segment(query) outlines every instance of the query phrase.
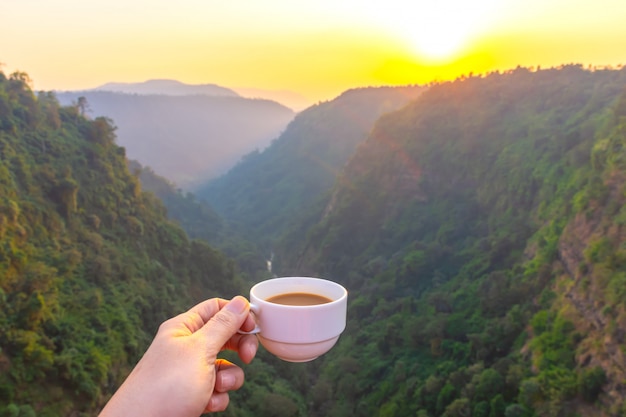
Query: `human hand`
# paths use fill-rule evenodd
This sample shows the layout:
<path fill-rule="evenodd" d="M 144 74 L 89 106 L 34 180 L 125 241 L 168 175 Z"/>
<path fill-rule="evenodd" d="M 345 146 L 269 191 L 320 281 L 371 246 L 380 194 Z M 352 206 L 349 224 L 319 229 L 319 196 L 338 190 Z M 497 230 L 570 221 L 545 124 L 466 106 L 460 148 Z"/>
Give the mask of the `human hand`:
<path fill-rule="evenodd" d="M 230 301 L 216 298 L 202 302 L 186 312 L 166 321 L 161 325 L 155 338 L 147 351 L 126 380 L 101 412 L 100 417 L 135 416 L 197 417 L 204 412 L 224 411 L 229 402 L 228 391 L 240 388 L 244 380 L 243 370 L 234 364 L 216 357 L 223 348 L 236 351 L 243 362 L 248 363 L 254 358 L 258 347 L 256 336 L 238 334 L 237 330 L 251 331 L 255 324 L 249 313 L 249 302 L 239 295 Z"/>

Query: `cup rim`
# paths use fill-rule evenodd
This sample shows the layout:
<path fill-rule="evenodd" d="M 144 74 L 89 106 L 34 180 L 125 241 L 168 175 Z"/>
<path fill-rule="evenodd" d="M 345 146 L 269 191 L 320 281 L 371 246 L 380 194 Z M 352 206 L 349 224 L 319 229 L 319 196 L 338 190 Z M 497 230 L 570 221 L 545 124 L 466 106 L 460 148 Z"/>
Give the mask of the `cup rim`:
<path fill-rule="evenodd" d="M 336 282 L 327 279 L 314 277 L 290 276 L 288 277 L 279 277 L 273 278 L 259 282 L 250 289 L 251 296 L 258 287 L 266 285 L 272 281 L 277 281 L 299 279 L 307 281 L 323 281 L 332 285 L 339 289 L 342 293 L 340 297 L 327 303 L 312 305 L 298 306 L 300 305 L 288 305 L 269 302 L 265 299 L 255 295 L 255 298 L 260 302 L 273 306 L 273 308 L 292 309 L 313 309 L 326 308 L 329 306 L 340 303 L 347 298 L 348 294 L 347 289 L 342 285 Z"/>

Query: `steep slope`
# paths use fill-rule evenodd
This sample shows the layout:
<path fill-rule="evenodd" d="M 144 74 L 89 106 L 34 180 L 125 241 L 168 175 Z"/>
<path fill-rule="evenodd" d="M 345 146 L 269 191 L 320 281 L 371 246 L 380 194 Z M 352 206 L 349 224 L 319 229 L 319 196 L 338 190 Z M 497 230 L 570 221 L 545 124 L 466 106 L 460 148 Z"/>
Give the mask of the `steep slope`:
<path fill-rule="evenodd" d="M 623 378 L 624 324 L 623 186 L 624 98 L 626 70 L 587 71 L 576 65 L 534 72 L 521 68 L 508 72 L 435 85 L 406 108 L 382 117 L 339 177 L 319 224 L 308 231 L 308 246 L 295 257 L 293 240 L 282 243 L 276 254 L 286 260 L 282 274 L 298 273 L 326 276 L 346 284 L 351 295 L 349 327 L 337 347 L 318 364 L 319 380 L 308 395 L 310 415 L 527 416 L 619 416 L 624 412 Z"/>
<path fill-rule="evenodd" d="M 128 161 L 129 168 L 140 180 L 142 188 L 155 194 L 163 203 L 167 211 L 168 218 L 178 223 L 190 238 L 204 240 L 217 248 L 235 262 L 237 272 L 249 282 L 257 282 L 270 276 L 267 270 L 266 254 L 257 249 L 256 245 L 247 239 L 247 235 L 241 235 L 219 216 L 212 207 L 204 201 L 200 200 L 192 193 L 183 191 L 166 179 L 156 174 L 148 167 L 142 167 L 137 161 Z"/>
<path fill-rule="evenodd" d="M 529 213 L 548 196 L 542 187 L 556 188 L 570 167 L 559 169 L 557 163 L 567 151 L 578 146 L 590 148 L 594 139 L 594 121 L 621 92 L 623 71 L 585 71 L 575 66 L 534 72 L 521 68 L 506 74 L 493 74 L 485 78 L 476 77 L 432 87 L 410 106 L 382 118 L 367 141 L 350 161 L 341 175 L 325 212 L 324 224 L 317 228 L 318 238 L 312 240 L 312 250 L 302 257 L 302 265 L 324 265 L 342 274 L 354 266 L 337 264 L 338 256 L 350 258 L 370 253 L 391 255 L 420 237 L 456 246 L 458 236 L 477 238 L 504 227 L 512 241 L 519 232 L 522 238 L 538 227 Z M 350 246 L 343 248 L 344 236 L 352 236 Z M 323 252 L 318 252 L 320 239 L 325 241 Z M 446 223 L 452 227 L 447 232 L 441 228 Z M 589 149 L 581 149 L 582 159 Z M 335 238 L 328 240 L 329 230 Z M 335 248 L 333 241 L 342 248 Z"/>
<path fill-rule="evenodd" d="M 224 222 L 214 210 L 205 202 L 197 200 L 193 194 L 182 190 L 165 178 L 158 175 L 149 167 L 144 167 L 136 161 L 128 160 L 128 167 L 131 172 L 138 176 L 143 189 L 151 192 L 162 201 L 167 210 L 168 218 L 178 222 L 190 238 L 199 238 L 211 243 L 219 242 L 225 239 L 224 232 Z"/>
<path fill-rule="evenodd" d="M 241 162 L 225 175 L 198 189 L 197 197 L 206 199 L 217 211 L 229 221 L 239 225 L 254 240 L 271 240 L 279 235 L 297 218 L 308 211 L 318 198 L 330 189 L 338 172 L 356 148 L 366 137 L 377 118 L 382 114 L 396 109 L 406 104 L 423 90 L 420 86 L 401 88 L 367 88 L 348 91 L 332 101 L 316 105 L 300 113 L 280 137 L 265 150 L 247 155 Z"/>
<path fill-rule="evenodd" d="M 25 416 L 94 415 L 143 352 L 161 322 L 187 308 L 200 299 L 216 296 L 226 297 L 242 292 L 233 274 L 233 264 L 205 243 L 189 240 L 180 228 L 167 220 L 164 208 L 152 194 L 142 192 L 137 179 L 127 170 L 124 149 L 114 144 L 114 129 L 106 119 L 87 120 L 73 107 L 60 107 L 53 94 L 41 92 L 37 98 L 28 87 L 29 81 L 25 74 L 17 73 L 7 77 L 0 72 L 0 415 Z"/>
<path fill-rule="evenodd" d="M 626 166 L 624 162 L 626 139 L 626 89 L 615 109 L 610 130 L 599 137 L 592 150 L 591 161 L 593 170 L 587 185 L 576 194 L 574 202 L 577 213 L 566 225 L 558 240 L 557 251 L 558 264 L 554 271 L 557 278 L 553 289 L 559 296 L 553 318 L 570 322 L 578 333 L 579 339 L 574 361 L 593 369 L 602 369 L 606 376 L 605 395 L 601 401 L 613 415 L 623 411 L 623 403 L 626 396 L 626 357 L 625 353 L 626 339 L 626 232 L 624 228 L 626 211 Z M 544 352 L 537 348 L 534 353 L 537 362 L 542 360 Z M 596 415 L 594 410 L 589 410 L 585 415 Z"/>
<path fill-rule="evenodd" d="M 62 104 L 71 105 L 77 103 L 80 96 L 86 98 L 87 103 L 86 116 L 103 116 L 113 119 L 117 129 L 117 143 L 125 148 L 128 156 L 153 169 L 179 186 L 188 189 L 224 173 L 246 154 L 256 149 L 264 148 L 281 133 L 295 115 L 291 110 L 277 103 L 265 100 L 255 100 L 238 97 L 215 97 L 203 95 L 184 96 L 142 95 L 95 91 L 58 93 L 58 99 Z"/>

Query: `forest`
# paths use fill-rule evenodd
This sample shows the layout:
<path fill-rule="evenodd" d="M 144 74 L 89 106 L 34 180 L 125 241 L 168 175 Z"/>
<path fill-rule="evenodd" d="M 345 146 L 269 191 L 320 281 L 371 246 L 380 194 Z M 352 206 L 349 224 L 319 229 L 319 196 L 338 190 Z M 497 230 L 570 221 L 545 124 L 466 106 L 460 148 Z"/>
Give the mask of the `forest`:
<path fill-rule="evenodd" d="M 127 160 L 124 149 L 115 143 L 114 122 L 105 118 L 87 119 L 76 106 L 60 106 L 53 93 L 31 91 L 26 73 L 0 74 L 0 416 L 95 416 L 145 349 L 160 322 L 202 298 L 245 294 L 253 283 L 271 276 L 263 264 L 269 247 L 275 255 L 274 274 L 319 276 L 341 282 L 349 291 L 348 326 L 337 345 L 323 357 L 306 364 L 284 363 L 262 350 L 246 370 L 246 384 L 232 396 L 225 416 L 444 416 L 505 417 L 626 416 L 626 241 L 626 69 L 600 69 L 568 65 L 546 69 L 520 68 L 409 89 L 354 91 L 301 112 L 269 148 L 250 154 L 228 173 L 193 194 L 183 192 L 148 168 Z"/>
<path fill-rule="evenodd" d="M 128 170 L 124 149 L 116 145 L 113 125 L 109 119 L 87 120 L 76 107 L 61 107 L 51 93 L 34 94 L 25 73 L 15 73 L 8 77 L 0 73 L 0 326 L 0 414 L 8 416 L 47 416 L 94 415 L 121 382 L 144 351 L 160 323 L 203 298 L 234 295 L 240 292 L 233 262 L 203 241 L 189 239 L 182 228 L 168 219 L 164 205 L 151 193 L 143 192 L 137 177 Z"/>

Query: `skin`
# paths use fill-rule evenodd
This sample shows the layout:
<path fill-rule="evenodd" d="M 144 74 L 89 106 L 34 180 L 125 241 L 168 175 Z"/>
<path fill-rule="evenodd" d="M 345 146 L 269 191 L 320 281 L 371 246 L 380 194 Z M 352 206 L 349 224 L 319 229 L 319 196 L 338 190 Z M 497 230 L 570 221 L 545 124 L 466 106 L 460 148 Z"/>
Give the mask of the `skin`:
<path fill-rule="evenodd" d="M 235 350 L 244 363 L 249 363 L 255 356 L 258 346 L 256 336 L 238 334 L 237 330 L 250 331 L 254 328 L 254 322 L 249 312 L 249 303 L 244 297 L 238 296 L 230 301 L 216 298 L 204 301 L 186 312 L 168 320 L 161 325 L 151 345 L 129 376 L 100 413 L 100 417 L 144 416 L 194 417 L 206 412 L 224 411 L 229 403 L 229 391 L 239 389 L 244 381 L 244 370 L 230 362 L 216 358 L 223 349 Z"/>

